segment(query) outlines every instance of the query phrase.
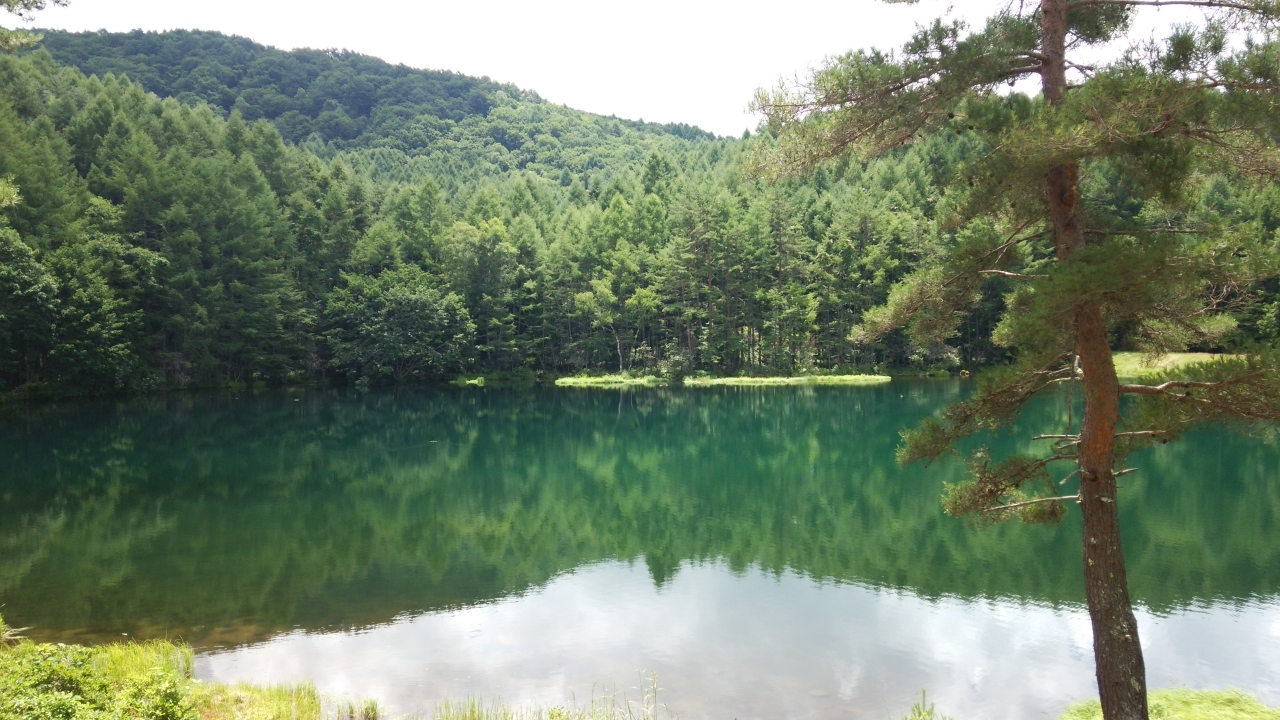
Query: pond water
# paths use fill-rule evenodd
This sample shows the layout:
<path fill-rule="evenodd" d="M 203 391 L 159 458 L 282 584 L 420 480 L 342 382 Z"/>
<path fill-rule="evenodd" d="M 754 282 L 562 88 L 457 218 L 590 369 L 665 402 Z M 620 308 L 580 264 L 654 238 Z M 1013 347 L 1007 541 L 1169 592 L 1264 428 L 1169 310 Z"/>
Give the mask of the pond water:
<path fill-rule="evenodd" d="M 1078 512 L 1056 527 L 1007 525 L 979 531 L 940 512 L 941 486 L 961 476 L 956 462 L 900 468 L 893 457 L 900 431 L 969 391 L 960 381 L 898 382 L 874 388 L 422 390 L 366 392 L 319 389 L 194 395 L 9 409 L 0 416 L 0 612 L 37 640 L 87 642 L 168 636 L 198 648 L 197 673 L 216 680 L 315 681 L 322 691 L 377 698 L 396 712 L 429 712 L 445 699 L 581 704 L 614 691 L 633 697 L 655 672 L 663 701 L 681 718 L 899 717 L 925 688 L 939 709 L 956 718 L 1054 718 L 1070 701 L 1094 696 L 1090 630 L 1082 599 Z M 1280 450 L 1274 444 L 1210 429 L 1132 457 L 1118 504 L 1152 686 L 1239 687 L 1280 705 Z M 1067 410 L 1063 396 L 1038 399 L 1012 432 L 982 440 L 998 454 L 1026 447 L 1034 431 L 1061 431 Z"/>

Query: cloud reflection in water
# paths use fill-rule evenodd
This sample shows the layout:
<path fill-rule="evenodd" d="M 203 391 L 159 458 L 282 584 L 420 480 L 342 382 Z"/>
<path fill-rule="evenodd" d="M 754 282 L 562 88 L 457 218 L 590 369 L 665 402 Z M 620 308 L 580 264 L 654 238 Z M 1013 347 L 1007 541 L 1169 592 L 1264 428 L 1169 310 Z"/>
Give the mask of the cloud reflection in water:
<path fill-rule="evenodd" d="M 541 589 L 488 604 L 409 617 L 358 632 L 290 633 L 265 642 L 200 657 L 197 671 L 204 678 L 266 682 L 314 680 L 323 692 L 375 697 L 399 712 L 430 712 L 442 699 L 501 699 L 511 704 L 580 704 L 614 686 L 634 696 L 638 670 L 657 673 L 665 701 L 680 718 L 897 717 L 925 688 L 940 710 L 957 718 L 1053 718 L 1071 701 L 1095 694 L 1088 617 L 1082 608 L 996 600 L 924 599 L 912 594 L 852 584 L 820 583 L 791 573 L 733 572 L 722 563 L 685 563 L 669 582 L 657 589 L 643 563 L 603 562 L 560 575 Z M 1280 705 L 1280 602 L 1201 606 L 1164 615 L 1138 612 L 1152 687 L 1240 688 Z"/>

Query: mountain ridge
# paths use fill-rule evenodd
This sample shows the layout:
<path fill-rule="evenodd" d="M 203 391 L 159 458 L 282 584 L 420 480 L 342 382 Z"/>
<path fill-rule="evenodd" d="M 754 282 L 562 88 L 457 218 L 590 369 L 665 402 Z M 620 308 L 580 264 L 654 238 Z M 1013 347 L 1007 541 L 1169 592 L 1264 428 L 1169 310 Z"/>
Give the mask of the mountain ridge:
<path fill-rule="evenodd" d="M 410 120 L 424 116 L 455 123 L 477 116 L 487 117 L 489 110 L 507 100 L 552 105 L 535 92 L 483 77 L 479 78 L 448 70 L 421 69 L 348 50 L 303 48 L 285 51 L 241 36 L 203 30 L 133 31 L 126 32 L 41 30 L 44 48 L 60 63 L 74 66 L 87 75 L 125 75 L 160 97 L 173 97 L 187 104 L 203 101 L 228 113 L 238 109 L 246 120 L 269 119 L 285 139 L 298 144 L 314 136 L 343 150 L 392 145 L 387 139 L 403 134 L 401 149 L 413 152 L 413 132 L 400 132 Z M 686 123 L 652 123 L 578 111 L 643 132 L 665 134 L 692 141 L 718 139 L 715 134 Z"/>

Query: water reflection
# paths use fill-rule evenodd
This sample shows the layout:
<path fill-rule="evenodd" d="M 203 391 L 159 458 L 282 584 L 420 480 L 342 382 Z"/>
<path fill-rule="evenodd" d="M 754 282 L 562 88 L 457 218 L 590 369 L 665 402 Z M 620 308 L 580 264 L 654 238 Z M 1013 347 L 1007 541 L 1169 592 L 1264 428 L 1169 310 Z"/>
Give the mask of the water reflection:
<path fill-rule="evenodd" d="M 923 687 L 958 698 L 1000 697 L 1009 707 L 1045 707 L 1031 675 L 1084 672 L 1077 696 L 1089 694 L 1087 623 L 1081 627 L 1078 517 L 1054 528 L 1007 526 L 978 532 L 940 513 L 941 483 L 958 476 L 954 464 L 902 470 L 893 460 L 899 431 L 966 391 L 957 381 L 864 388 L 786 388 L 619 392 L 467 390 L 368 393 L 320 391 L 166 397 L 0 414 L 0 600 L 7 618 L 39 639 L 82 640 L 167 636 L 226 651 L 201 662 L 215 675 L 302 663 L 336 689 L 373 690 L 407 707 L 469 692 L 558 701 L 567 687 L 581 696 L 595 681 L 628 679 L 637 666 L 663 672 L 663 685 L 687 688 L 683 700 L 811 691 L 785 685 L 829 674 L 812 703 L 815 715 L 873 706 L 881 717 Z M 1128 478 L 1119 500 L 1133 590 L 1153 627 L 1192 633 L 1176 647 L 1191 654 L 1171 674 L 1181 683 L 1247 682 L 1258 673 L 1231 674 L 1256 648 L 1233 645 L 1258 636 L 1261 654 L 1276 652 L 1275 599 L 1280 590 L 1280 454 L 1276 447 L 1211 431 L 1133 458 L 1142 472 Z M 516 627 L 511 654 L 488 648 L 468 665 L 469 651 L 436 636 L 456 619 L 485 617 L 481 630 Z M 1066 413 L 1061 397 L 1045 397 L 1029 410 L 1020 432 L 983 440 L 1004 453 L 1038 430 L 1059 428 Z M 1222 635 L 1230 662 L 1203 667 L 1217 650 L 1194 645 L 1206 621 L 1235 623 Z M 378 675 L 382 662 L 357 651 L 373 641 L 404 666 Z M 741 702 L 741 718 L 773 708 L 761 699 Z M 993 658 L 980 678 L 969 656 Z M 1003 682 L 1016 690 L 990 695 Z"/>
<path fill-rule="evenodd" d="M 736 574 L 720 563 L 686 564 L 668 585 L 656 588 L 641 566 L 608 561 L 574 571 L 519 599 L 399 619 L 392 624 L 354 633 L 292 633 L 260 645 L 206 656 L 199 661 L 200 672 L 224 680 L 263 678 L 286 682 L 310 677 L 335 692 L 374 693 L 391 708 L 428 711 L 437 698 L 471 696 L 545 705 L 582 701 L 605 678 L 635 686 L 637 667 L 655 671 L 672 707 L 684 718 L 895 717 L 924 689 L 952 717 L 1017 719 L 1056 716 L 1069 702 L 1095 693 L 1088 617 L 1082 610 L 1000 600 L 926 599 L 910 593 L 860 585 L 820 583 L 787 571 L 779 576 L 752 570 Z M 1138 614 L 1154 686 L 1248 687 L 1274 705 L 1280 700 L 1273 669 L 1280 665 L 1280 602 L 1221 613 Z"/>

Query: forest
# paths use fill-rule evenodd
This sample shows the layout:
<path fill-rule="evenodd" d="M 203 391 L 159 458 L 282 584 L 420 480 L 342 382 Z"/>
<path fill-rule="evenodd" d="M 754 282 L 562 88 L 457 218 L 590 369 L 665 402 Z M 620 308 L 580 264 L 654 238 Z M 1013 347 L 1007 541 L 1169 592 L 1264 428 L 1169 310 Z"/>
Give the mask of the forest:
<path fill-rule="evenodd" d="M 850 336 L 865 311 L 885 303 L 893 284 L 961 238 L 997 232 L 982 219 L 954 229 L 938 221 L 957 168 L 984 151 L 980 137 L 962 127 L 937 132 L 872 161 L 836 160 L 803 175 L 774 182 L 752 177 L 745 164 L 753 145 L 775 141 L 766 129 L 743 138 L 719 138 L 687 125 L 662 125 L 592 115 L 544 101 L 532 91 L 450 73 L 421 71 L 339 51 L 281 51 L 212 32 L 48 34 L 39 48 L 0 56 L 0 393 L 16 396 L 137 391 L 234 383 L 399 382 L 482 374 L 534 377 L 590 372 L 786 374 L 840 369 L 974 367 L 1007 361 L 1012 351 L 993 345 L 991 334 L 1011 287 L 1007 278 L 991 277 L 949 341 L 916 346 L 901 330 L 863 345 Z M 1195 223 L 1224 222 L 1274 243 L 1280 220 L 1280 188 L 1217 176 L 1204 182 Z M 1236 327 L 1200 351 L 1280 338 L 1280 289 L 1273 277 L 1224 319 Z M 1087 201 L 1123 219 L 1143 214 L 1142 195 L 1104 160 L 1089 165 L 1082 181 Z M 1129 345 L 1125 327 L 1115 327 L 1114 347 Z M 1010 93 L 1010 107 L 1029 100 Z"/>

